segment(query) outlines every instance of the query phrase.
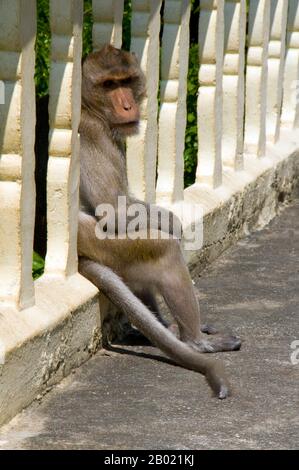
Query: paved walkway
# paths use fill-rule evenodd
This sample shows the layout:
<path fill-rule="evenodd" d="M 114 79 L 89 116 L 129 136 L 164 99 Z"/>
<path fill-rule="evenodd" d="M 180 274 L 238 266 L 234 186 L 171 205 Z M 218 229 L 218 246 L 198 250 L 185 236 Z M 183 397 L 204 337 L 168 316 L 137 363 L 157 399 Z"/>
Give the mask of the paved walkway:
<path fill-rule="evenodd" d="M 283 211 L 268 228 L 241 241 L 208 268 L 195 282 L 201 293 L 202 317 L 220 327 L 232 330 L 244 339 L 241 352 L 222 354 L 234 387 L 234 396 L 222 402 L 213 398 L 203 376 L 152 358 L 161 355 L 156 349 L 149 347 L 123 347 L 128 353 L 110 357 L 97 355 L 64 381 L 38 403 L 34 404 L 3 428 L 0 438 L 0 448 L 30 449 L 210 449 L 268 448 L 299 449 L 299 365 L 291 365 L 291 343 L 299 338 L 299 200 Z"/>

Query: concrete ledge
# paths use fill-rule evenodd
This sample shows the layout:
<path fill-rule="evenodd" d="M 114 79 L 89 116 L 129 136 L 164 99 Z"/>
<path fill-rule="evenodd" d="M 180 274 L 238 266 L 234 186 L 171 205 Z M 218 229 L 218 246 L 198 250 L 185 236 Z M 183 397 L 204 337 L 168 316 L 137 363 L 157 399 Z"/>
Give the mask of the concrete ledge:
<path fill-rule="evenodd" d="M 213 190 L 209 186 L 201 184 L 195 184 L 185 190 L 185 202 L 202 205 L 203 211 L 203 248 L 198 251 L 184 251 L 185 258 L 191 270 L 197 273 L 201 270 L 240 238 L 255 230 L 261 229 L 271 221 L 279 211 L 282 204 L 290 199 L 299 182 L 299 131 L 283 131 L 281 140 L 275 145 L 268 145 L 266 157 L 257 159 L 254 155 L 245 155 L 245 166 L 246 170 L 235 172 L 228 168 L 224 169 L 223 182 L 222 186 Z"/>
<path fill-rule="evenodd" d="M 86 361 L 97 349 L 101 341 L 100 318 L 99 311 L 98 290 L 81 275 L 77 274 L 67 279 L 44 276 L 35 282 L 36 306 L 18 312 L 9 306 L 0 305 L 0 359 L 2 363 L 0 367 L 0 425 L 7 421 L 56 383 L 69 374 L 71 370 Z"/>

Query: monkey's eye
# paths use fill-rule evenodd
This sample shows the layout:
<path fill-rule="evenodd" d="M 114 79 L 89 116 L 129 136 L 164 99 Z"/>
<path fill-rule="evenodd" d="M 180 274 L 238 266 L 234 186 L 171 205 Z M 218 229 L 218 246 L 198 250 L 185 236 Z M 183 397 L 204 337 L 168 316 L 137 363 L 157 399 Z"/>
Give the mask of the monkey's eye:
<path fill-rule="evenodd" d="M 105 80 L 102 84 L 104 88 L 113 88 L 111 87 L 115 86 L 115 82 L 112 80 Z"/>
<path fill-rule="evenodd" d="M 121 84 L 124 85 L 128 85 L 132 84 L 132 77 L 128 77 L 126 78 L 122 80 L 121 79 Z"/>

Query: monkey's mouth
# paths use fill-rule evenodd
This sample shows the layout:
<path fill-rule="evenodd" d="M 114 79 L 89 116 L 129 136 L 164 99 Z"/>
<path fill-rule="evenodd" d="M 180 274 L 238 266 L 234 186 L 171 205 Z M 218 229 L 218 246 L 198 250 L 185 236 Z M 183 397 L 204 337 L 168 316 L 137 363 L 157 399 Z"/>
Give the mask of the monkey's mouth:
<path fill-rule="evenodd" d="M 136 121 L 132 121 L 123 123 L 118 123 L 117 126 L 122 128 L 126 128 L 135 127 L 139 125 L 139 121 L 138 120 L 134 120 Z"/>
<path fill-rule="evenodd" d="M 117 124 L 117 128 L 122 132 L 126 134 L 132 134 L 138 132 L 139 125 L 139 121 L 137 119 L 136 121 L 132 121 L 124 123 L 119 123 Z"/>

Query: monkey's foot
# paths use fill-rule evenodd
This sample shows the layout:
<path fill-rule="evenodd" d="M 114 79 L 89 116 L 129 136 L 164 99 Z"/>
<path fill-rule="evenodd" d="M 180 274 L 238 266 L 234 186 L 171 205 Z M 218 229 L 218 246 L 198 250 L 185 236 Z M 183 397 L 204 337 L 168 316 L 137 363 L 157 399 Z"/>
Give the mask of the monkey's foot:
<path fill-rule="evenodd" d="M 201 332 L 208 335 L 214 335 L 220 332 L 212 325 L 210 324 L 204 324 L 202 325 L 201 326 Z M 178 337 L 179 337 L 179 329 L 177 324 L 176 323 L 172 323 L 167 326 L 170 331 Z"/>
<path fill-rule="evenodd" d="M 203 338 L 198 341 L 188 341 L 189 345 L 203 353 L 210 353 L 232 351 L 238 351 L 241 347 L 241 340 L 233 335 L 214 335 L 208 339 Z"/>

